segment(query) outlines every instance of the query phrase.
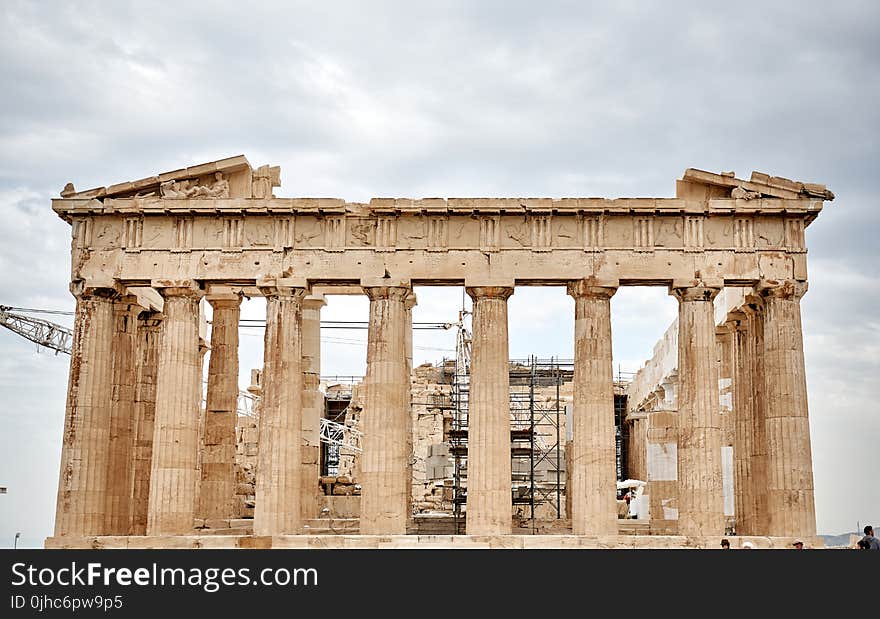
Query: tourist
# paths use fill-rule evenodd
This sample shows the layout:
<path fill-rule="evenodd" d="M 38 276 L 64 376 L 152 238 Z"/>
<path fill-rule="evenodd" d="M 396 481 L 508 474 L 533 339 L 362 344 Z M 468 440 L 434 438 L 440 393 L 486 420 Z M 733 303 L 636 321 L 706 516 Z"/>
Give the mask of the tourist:
<path fill-rule="evenodd" d="M 880 540 L 874 536 L 873 526 L 869 525 L 866 525 L 863 530 L 865 534 L 861 541 L 867 543 L 867 549 L 874 550 L 880 550 Z"/>
<path fill-rule="evenodd" d="M 721 541 L 721 549 L 724 550 L 729 550 L 730 548 L 730 543 L 728 539 L 724 538 Z"/>
<path fill-rule="evenodd" d="M 804 542 L 798 539 L 791 544 L 793 545 L 795 549 L 799 550 L 803 550 L 804 548 Z"/>

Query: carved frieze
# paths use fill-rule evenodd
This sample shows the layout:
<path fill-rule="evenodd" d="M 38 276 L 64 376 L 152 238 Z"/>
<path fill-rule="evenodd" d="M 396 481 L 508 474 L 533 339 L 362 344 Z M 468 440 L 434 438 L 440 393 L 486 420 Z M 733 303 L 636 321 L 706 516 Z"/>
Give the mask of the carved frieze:
<path fill-rule="evenodd" d="M 243 234 L 244 222 L 241 217 L 227 217 L 223 219 L 223 248 L 229 250 L 241 250 L 243 246 Z"/>
<path fill-rule="evenodd" d="M 73 247 L 76 249 L 87 249 L 92 245 L 94 225 L 94 219 L 87 217 L 83 217 L 73 221 L 72 229 Z"/>
<path fill-rule="evenodd" d="M 174 221 L 174 234 L 172 251 L 187 251 L 192 248 L 193 238 L 193 217 L 177 217 Z"/>
<path fill-rule="evenodd" d="M 125 224 L 123 245 L 127 251 L 139 251 L 143 243 L 143 218 L 139 216 L 125 218 Z"/>
<path fill-rule="evenodd" d="M 630 215 L 491 215 L 469 216 L 427 215 L 395 215 L 307 214 L 295 215 L 263 213 L 246 216 L 233 212 L 220 215 L 201 214 L 194 209 L 180 209 L 180 214 L 151 214 L 76 216 L 73 220 L 73 249 L 123 249 L 129 252 L 152 251 L 269 249 L 274 251 L 319 249 L 334 252 L 360 248 L 379 252 L 473 250 L 492 253 L 522 250 L 540 253 L 573 249 L 589 252 L 599 252 L 611 249 L 644 252 L 663 250 L 690 252 L 717 251 L 751 252 L 764 250 L 805 252 L 804 217 L 797 215 L 782 216 Z"/>
<path fill-rule="evenodd" d="M 294 225 L 295 219 L 292 217 L 275 217 L 273 220 L 273 250 L 279 252 L 285 249 L 294 247 Z"/>
<path fill-rule="evenodd" d="M 500 226 L 501 228 L 500 216 L 482 216 L 479 218 L 480 228 L 479 246 L 481 251 L 488 252 L 495 252 L 499 250 L 500 244 Z"/>
<path fill-rule="evenodd" d="M 741 252 L 746 251 L 753 251 L 755 242 L 754 235 L 754 223 L 752 217 L 736 217 L 734 220 L 734 227 L 733 231 L 735 251 Z"/>
<path fill-rule="evenodd" d="M 448 245 L 448 229 L 449 221 L 447 216 L 427 216 L 425 219 L 425 225 L 427 229 L 425 234 L 427 241 L 427 249 L 430 251 L 443 251 L 447 249 Z"/>
<path fill-rule="evenodd" d="M 705 245 L 704 230 L 704 222 L 705 218 L 702 216 L 684 216 L 684 247 L 685 251 L 702 251 Z"/>
<path fill-rule="evenodd" d="M 553 217 L 552 224 L 552 235 L 554 248 L 565 248 L 578 249 L 582 248 L 582 238 L 581 223 L 579 217 Z"/>
<path fill-rule="evenodd" d="M 293 246 L 297 248 L 322 247 L 324 243 L 325 235 L 325 224 L 324 220 L 313 217 L 301 217 L 297 216 L 293 224 Z"/>
<path fill-rule="evenodd" d="M 501 226 L 502 232 L 500 240 L 500 248 L 529 249 L 533 247 L 532 228 L 532 223 L 529 216 L 515 217 L 506 216 L 501 218 Z"/>
<path fill-rule="evenodd" d="M 550 251 L 552 247 L 552 215 L 535 215 L 530 217 L 530 238 L 531 248 L 535 251 Z"/>
<path fill-rule="evenodd" d="M 324 248 L 329 251 L 344 251 L 345 247 L 346 233 L 346 218 L 343 216 L 329 216 L 324 219 Z"/>
<path fill-rule="evenodd" d="M 785 246 L 789 251 L 801 251 L 805 250 L 805 244 L 804 223 L 803 218 L 797 218 L 789 217 L 784 220 Z"/>
<path fill-rule="evenodd" d="M 376 218 L 375 243 L 377 249 L 381 251 L 394 251 L 397 245 L 397 217 L 393 216 L 380 216 Z"/>
<path fill-rule="evenodd" d="M 205 185 L 199 185 L 197 180 L 188 179 L 167 181 L 160 184 L 160 194 L 163 199 L 212 198 L 229 198 L 229 183 L 221 172 L 216 172 L 212 183 Z"/>
<path fill-rule="evenodd" d="M 600 215 L 585 215 L 580 219 L 583 245 L 584 251 L 601 251 L 604 245 L 604 218 Z"/>
<path fill-rule="evenodd" d="M 654 247 L 654 217 L 638 216 L 633 218 L 633 246 L 636 251 L 652 251 Z"/>
<path fill-rule="evenodd" d="M 375 245 L 376 222 L 371 219 L 356 217 L 354 218 L 347 218 L 345 223 L 346 229 L 345 242 L 345 246 L 354 248 L 369 247 Z"/>
<path fill-rule="evenodd" d="M 784 248 L 785 236 L 783 221 L 782 217 L 760 217 L 754 219 L 754 227 L 755 245 L 756 249 L 767 249 L 780 250 Z"/>

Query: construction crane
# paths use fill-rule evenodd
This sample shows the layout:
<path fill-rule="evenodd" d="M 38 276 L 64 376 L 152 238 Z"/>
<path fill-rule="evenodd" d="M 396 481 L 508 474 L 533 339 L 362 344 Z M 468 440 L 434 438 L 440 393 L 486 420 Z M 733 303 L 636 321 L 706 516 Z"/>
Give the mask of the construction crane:
<path fill-rule="evenodd" d="M 4 306 L 0 306 L 0 325 L 29 340 L 40 346 L 54 350 L 56 354 L 60 353 L 71 354 L 73 334 L 71 329 L 42 319 L 29 316 L 24 313 L 41 313 L 66 315 L 71 313 Z"/>

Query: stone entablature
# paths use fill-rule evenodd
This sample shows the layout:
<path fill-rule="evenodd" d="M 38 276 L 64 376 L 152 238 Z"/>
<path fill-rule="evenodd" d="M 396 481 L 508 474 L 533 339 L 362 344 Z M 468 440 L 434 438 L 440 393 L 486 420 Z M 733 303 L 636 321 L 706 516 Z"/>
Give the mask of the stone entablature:
<path fill-rule="evenodd" d="M 329 198 L 276 198 L 262 190 L 245 192 L 238 186 L 255 176 L 243 156 L 111 187 L 71 194 L 53 201 L 53 209 L 73 227 L 73 279 L 102 285 L 110 277 L 129 286 L 147 286 L 155 279 L 222 281 L 251 284 L 264 277 L 288 272 L 312 282 L 347 284 L 389 273 L 417 284 L 457 284 L 502 279 L 520 284 L 563 284 L 586 276 L 627 284 L 668 284 L 677 279 L 719 280 L 726 285 L 750 285 L 762 278 L 806 280 L 804 228 L 821 212 L 827 189 L 783 188 L 784 183 L 766 184 L 760 198 L 730 198 L 730 186 L 756 193 L 756 182 L 694 170 L 686 171 L 675 198 L 430 198 L 426 199 L 374 198 L 367 205 Z M 209 193 L 218 170 L 227 170 L 232 198 L 163 198 L 157 184 L 193 177 Z M 148 197 L 129 197 L 126 192 L 156 190 Z"/>
<path fill-rule="evenodd" d="M 406 274 L 413 284 L 457 284 L 504 275 L 521 284 L 562 284 L 589 274 L 600 280 L 620 280 L 621 284 L 666 284 L 675 279 L 719 279 L 727 285 L 750 285 L 761 278 L 806 280 L 803 228 L 816 210 L 764 209 L 747 217 L 749 243 L 741 243 L 735 231 L 740 219 L 729 210 L 705 211 L 695 234 L 684 235 L 690 215 L 665 214 L 651 207 L 646 214 L 609 212 L 592 218 L 576 211 L 537 216 L 526 209 L 521 215 L 448 214 L 438 223 L 433 215 L 402 214 L 389 216 L 366 209 L 331 215 L 302 210 L 273 208 L 274 200 L 241 200 L 261 203 L 247 208 L 205 208 L 207 200 L 155 200 L 162 208 L 117 210 L 115 203 L 101 207 L 75 204 L 76 200 L 56 200 L 52 207 L 73 225 L 73 279 L 101 279 L 109 273 L 128 285 L 148 285 L 152 279 L 194 279 L 253 282 L 269 273 L 289 272 L 307 277 L 311 281 L 346 284 L 359 281 L 364 275 Z M 532 234 L 531 226 L 545 218 L 552 218 L 550 233 Z M 639 226 L 647 227 L 648 233 L 640 234 Z"/>
<path fill-rule="evenodd" d="M 749 201 L 730 199 L 695 201 L 682 199 L 626 198 L 616 199 L 584 198 L 541 199 L 461 198 L 416 200 L 374 199 L 368 204 L 349 203 L 335 199 L 290 198 L 170 199 L 156 197 L 135 199 L 93 199 L 65 198 L 53 200 L 53 210 L 74 225 L 84 216 L 93 220 L 98 233 L 79 240 L 85 249 L 180 249 L 173 232 L 175 217 L 192 217 L 195 224 L 190 249 L 224 249 L 224 221 L 245 217 L 243 250 L 320 249 L 496 250 L 524 250 L 567 249 L 589 251 L 624 249 L 715 250 L 804 250 L 799 224 L 808 225 L 822 209 L 822 201 L 815 199 L 761 199 Z M 133 218 L 143 218 L 144 235 L 135 237 L 125 226 Z M 271 225 L 273 220 L 286 216 L 294 217 L 290 227 Z M 161 225 L 169 217 L 170 225 Z"/>

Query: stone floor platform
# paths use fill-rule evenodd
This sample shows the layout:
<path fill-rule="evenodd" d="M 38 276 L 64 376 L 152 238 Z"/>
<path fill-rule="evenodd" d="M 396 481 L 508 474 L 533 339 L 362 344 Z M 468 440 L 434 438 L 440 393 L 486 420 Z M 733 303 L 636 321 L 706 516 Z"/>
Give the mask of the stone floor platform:
<path fill-rule="evenodd" d="M 311 549 L 489 549 L 493 548 L 512 549 L 719 549 L 722 536 L 700 537 L 637 535 L 596 536 L 542 535 L 475 536 L 467 535 L 401 535 L 385 536 L 337 535 L 301 535 L 279 536 L 229 535 L 153 536 L 121 536 L 51 537 L 46 539 L 45 548 L 50 549 Z M 732 549 L 742 548 L 744 542 L 749 541 L 758 549 L 792 549 L 793 537 L 727 536 Z M 804 538 L 806 548 L 823 548 L 822 538 Z"/>

